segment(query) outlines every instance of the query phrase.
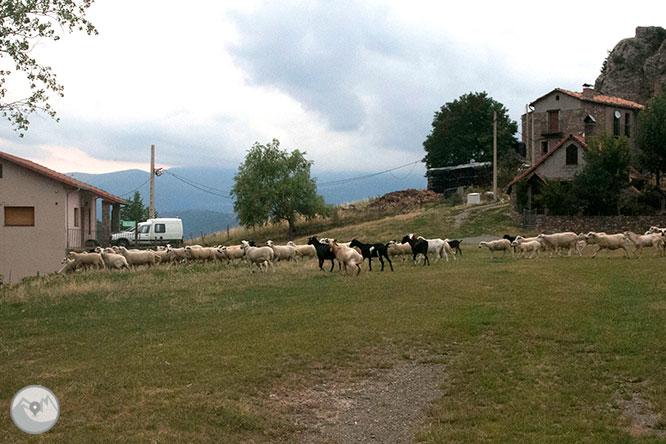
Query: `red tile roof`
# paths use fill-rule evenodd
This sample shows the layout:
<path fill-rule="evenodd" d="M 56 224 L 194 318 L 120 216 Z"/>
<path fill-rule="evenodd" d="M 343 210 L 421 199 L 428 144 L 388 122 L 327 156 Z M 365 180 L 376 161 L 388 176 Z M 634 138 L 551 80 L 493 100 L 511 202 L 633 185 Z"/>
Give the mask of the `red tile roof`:
<path fill-rule="evenodd" d="M 567 141 L 573 141 L 579 144 L 583 149 L 587 150 L 587 145 L 585 141 L 581 136 L 570 134 L 570 135 L 561 140 L 556 147 L 555 147 L 537 161 L 536 163 L 526 170 L 522 172 L 511 181 L 506 187 L 509 188 L 520 180 L 528 175 L 534 171 L 549 157 L 560 148 L 565 145 Z"/>
<path fill-rule="evenodd" d="M 70 186 L 88 191 L 110 202 L 124 204 L 128 202 L 124 199 L 119 197 L 63 174 L 28 160 L 0 151 L 0 159 L 4 159 L 30 170 L 47 177 Z"/>
<path fill-rule="evenodd" d="M 584 97 L 583 92 L 575 92 L 559 88 L 557 88 L 532 102 L 531 105 L 551 94 L 554 92 L 559 92 L 565 94 L 583 101 L 591 102 L 634 109 L 643 109 L 644 105 L 617 97 L 596 94 L 590 97 Z"/>

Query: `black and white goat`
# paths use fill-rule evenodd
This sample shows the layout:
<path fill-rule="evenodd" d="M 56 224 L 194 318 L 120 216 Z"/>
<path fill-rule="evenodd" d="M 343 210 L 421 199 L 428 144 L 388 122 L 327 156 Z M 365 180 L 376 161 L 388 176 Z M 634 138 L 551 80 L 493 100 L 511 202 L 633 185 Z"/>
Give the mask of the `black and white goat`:
<path fill-rule="evenodd" d="M 393 270 L 392 263 L 388 255 L 387 250 L 387 245 L 381 243 L 369 244 L 362 243 L 356 239 L 353 239 L 350 244 L 352 248 L 356 247 L 361 250 L 362 257 L 368 259 L 369 263 L 369 270 L 372 271 L 371 261 L 372 257 L 377 257 L 381 264 L 381 271 L 384 271 L 384 263 L 383 258 L 386 258 L 389 264 L 392 272 Z"/>

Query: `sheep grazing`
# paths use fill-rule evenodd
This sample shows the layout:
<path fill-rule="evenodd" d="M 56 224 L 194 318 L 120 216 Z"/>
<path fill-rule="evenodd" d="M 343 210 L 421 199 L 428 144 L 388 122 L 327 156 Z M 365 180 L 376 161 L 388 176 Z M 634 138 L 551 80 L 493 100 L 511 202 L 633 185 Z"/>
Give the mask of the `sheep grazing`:
<path fill-rule="evenodd" d="M 532 259 L 535 255 L 538 259 L 541 247 L 541 243 L 535 240 L 533 241 L 524 242 L 520 240 L 514 240 L 511 244 L 514 248 L 518 250 L 519 252 L 518 256 L 514 258 L 519 259 L 525 257 L 527 252 L 533 252 L 528 259 Z"/>
<path fill-rule="evenodd" d="M 250 262 L 250 264 L 256 264 L 260 270 L 263 270 L 268 271 L 269 265 L 274 272 L 275 270 L 273 263 L 275 259 L 275 254 L 272 248 L 268 247 L 258 247 L 252 246 L 246 241 L 242 241 L 242 246 L 244 253 L 244 258 Z"/>
<path fill-rule="evenodd" d="M 625 253 L 625 257 L 629 257 L 629 253 L 627 249 L 627 241 L 623 233 L 609 235 L 602 232 L 590 232 L 585 236 L 588 244 L 596 244 L 598 248 L 597 249 L 592 256 L 594 259 L 600 250 L 607 249 L 607 258 L 611 250 L 623 249 Z"/>
<path fill-rule="evenodd" d="M 489 241 L 487 242 L 483 241 L 478 243 L 478 248 L 487 247 L 492 254 L 496 251 L 503 251 L 503 257 L 507 250 L 511 251 L 512 256 L 515 257 L 515 256 L 511 247 L 511 242 L 506 239 L 498 239 L 500 240 Z M 491 255 L 494 257 L 494 254 Z"/>
<path fill-rule="evenodd" d="M 410 243 L 398 243 L 394 240 L 392 240 L 387 243 L 387 252 L 389 256 L 394 257 L 398 256 L 402 256 L 404 262 L 407 258 L 407 256 L 412 255 L 412 251 Z"/>
<path fill-rule="evenodd" d="M 167 257 L 170 262 L 187 262 L 188 260 L 186 252 L 184 247 L 177 248 L 173 248 L 171 245 L 167 244 L 166 249 Z"/>
<path fill-rule="evenodd" d="M 656 231 L 650 234 L 644 235 L 639 235 L 631 231 L 624 231 L 624 236 L 627 241 L 634 245 L 635 248 L 633 252 L 634 256 L 637 256 L 637 252 L 642 252 L 642 248 L 646 248 L 655 247 L 656 251 L 655 256 L 664 254 L 664 241 L 663 236 L 660 232 Z"/>
<path fill-rule="evenodd" d="M 377 257 L 381 264 L 381 271 L 384 271 L 384 263 L 383 258 L 386 258 L 390 266 L 392 272 L 393 270 L 392 263 L 388 255 L 387 250 L 387 245 L 381 243 L 369 244 L 362 243 L 356 239 L 353 239 L 350 243 L 351 248 L 360 248 L 363 259 L 367 258 L 369 262 L 369 271 L 372 271 L 371 262 L 372 257 Z"/>
<path fill-rule="evenodd" d="M 298 245 L 293 242 L 294 241 L 290 241 L 286 244 L 293 247 L 297 250 L 296 251 L 297 256 L 305 258 L 311 257 L 315 257 L 317 255 L 316 248 L 312 245 L 304 244 L 306 245 Z"/>
<path fill-rule="evenodd" d="M 322 272 L 323 270 L 323 264 L 325 260 L 331 260 L 331 267 L 329 271 L 331 273 L 334 267 L 334 262 L 335 256 L 331 248 L 327 243 L 323 243 L 318 240 L 316 236 L 313 236 L 308 239 L 308 244 L 315 248 L 319 263 L 319 267 Z"/>
<path fill-rule="evenodd" d="M 349 266 L 352 270 L 355 266 L 357 270 L 356 275 L 359 275 L 361 271 L 360 265 L 363 261 L 363 256 L 354 247 L 342 246 L 336 243 L 335 239 L 330 239 L 330 245 L 331 249 L 337 260 L 342 264 L 345 274 Z"/>
<path fill-rule="evenodd" d="M 296 260 L 296 248 L 292 246 L 288 245 L 284 245 L 280 246 L 274 244 L 272 240 L 267 240 L 267 246 L 273 250 L 275 255 L 275 261 L 284 261 Z"/>
<path fill-rule="evenodd" d="M 154 266 L 156 262 L 156 257 L 153 251 L 145 250 L 128 250 L 124 247 L 120 246 L 121 247 L 114 247 L 118 253 L 124 256 L 128 264 L 132 266 L 146 265 L 150 266 Z"/>
<path fill-rule="evenodd" d="M 75 261 L 73 265 L 74 269 L 82 268 L 86 269 L 93 268 L 104 268 L 104 262 L 100 254 L 95 252 L 91 253 L 83 253 L 69 252 L 66 257 Z"/>
<path fill-rule="evenodd" d="M 57 274 L 63 274 L 71 272 L 74 272 L 77 268 L 76 262 L 74 259 L 70 259 L 66 257 L 60 262 L 65 265 L 59 270 L 58 270 Z"/>
<path fill-rule="evenodd" d="M 241 245 L 234 245 L 232 246 L 228 246 L 224 247 L 224 253 L 228 262 L 228 263 L 236 259 L 243 260 L 244 252 Z M 217 249 L 223 249 L 220 245 Z"/>
<path fill-rule="evenodd" d="M 124 269 L 131 270 L 127 260 L 123 255 L 116 253 L 111 249 L 102 249 L 101 247 L 97 247 L 95 250 L 100 254 L 107 268 L 112 269 Z"/>
<path fill-rule="evenodd" d="M 537 236 L 537 240 L 552 250 L 550 256 L 551 258 L 555 251 L 560 257 L 561 255 L 560 249 L 564 248 L 568 248 L 568 256 L 571 256 L 573 251 L 576 250 L 581 255 L 580 251 L 576 247 L 579 239 L 577 234 L 572 232 L 561 232 L 563 233 L 545 234 L 540 234 Z"/>
<path fill-rule="evenodd" d="M 421 238 L 416 238 L 413 234 L 409 234 L 404 236 L 402 240 L 402 244 L 408 243 L 412 249 L 413 259 L 415 266 L 417 263 L 417 256 L 422 255 L 424 256 L 424 260 L 423 264 L 425 267 L 426 263 L 429 265 L 431 264 L 427 255 L 429 248 L 429 243 L 425 240 Z"/>

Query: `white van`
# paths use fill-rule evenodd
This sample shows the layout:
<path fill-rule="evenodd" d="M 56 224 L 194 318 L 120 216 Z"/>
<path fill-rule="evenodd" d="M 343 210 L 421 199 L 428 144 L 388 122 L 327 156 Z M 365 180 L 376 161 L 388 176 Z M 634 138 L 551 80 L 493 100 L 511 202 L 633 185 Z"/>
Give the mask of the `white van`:
<path fill-rule="evenodd" d="M 183 245 L 183 229 L 182 220 L 178 218 L 154 218 L 138 224 L 138 240 L 139 246 L 166 245 L 166 244 L 179 245 Z M 135 239 L 134 227 L 129 230 L 114 234 L 110 237 L 112 245 L 126 246 L 134 245 Z"/>

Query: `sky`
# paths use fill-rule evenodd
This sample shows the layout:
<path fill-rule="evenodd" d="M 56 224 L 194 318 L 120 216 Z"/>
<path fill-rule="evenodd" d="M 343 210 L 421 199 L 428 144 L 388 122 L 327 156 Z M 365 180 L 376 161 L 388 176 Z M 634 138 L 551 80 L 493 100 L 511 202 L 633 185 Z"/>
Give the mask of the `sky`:
<path fill-rule="evenodd" d="M 545 2 L 523 1 L 309 1 L 97 0 L 86 14 L 100 32 L 98 36 L 67 35 L 57 42 L 42 40 L 32 52 L 41 63 L 51 66 L 65 88 L 65 97 L 51 99 L 61 121 L 57 122 L 44 115 L 32 115 L 30 129 L 21 140 L 6 121 L 0 122 L 0 150 L 30 159 L 62 172 L 101 173 L 133 168 L 149 170 L 150 144 L 156 145 L 158 167 L 237 167 L 253 144 L 279 139 L 282 149 L 306 151 L 315 172 L 375 172 L 416 161 L 424 156 L 422 144 L 429 132 L 435 111 L 464 94 L 484 91 L 508 108 L 511 118 L 519 122 L 526 104 L 558 87 L 580 92 L 583 83 L 594 83 L 607 53 L 622 39 L 634 36 L 636 26 L 666 26 L 666 1 L 573 1 Z"/>

